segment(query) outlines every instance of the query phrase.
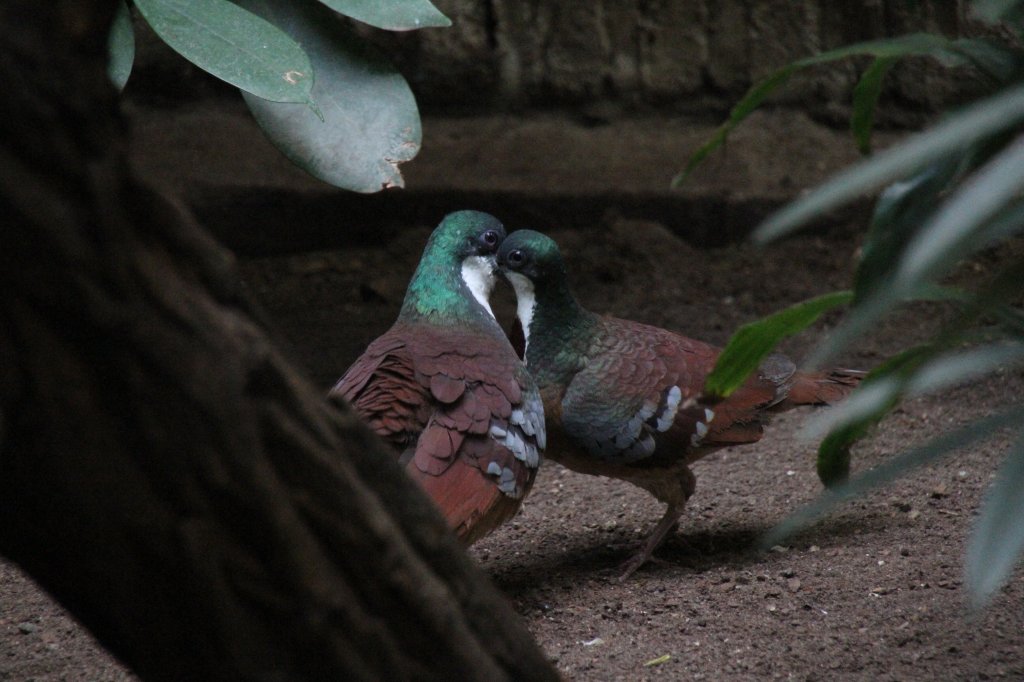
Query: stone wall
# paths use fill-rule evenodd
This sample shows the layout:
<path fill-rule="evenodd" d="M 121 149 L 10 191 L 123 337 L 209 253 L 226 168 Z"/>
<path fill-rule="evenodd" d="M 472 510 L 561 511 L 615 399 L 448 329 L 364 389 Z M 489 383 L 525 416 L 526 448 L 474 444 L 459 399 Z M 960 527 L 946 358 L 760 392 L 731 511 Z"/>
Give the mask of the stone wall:
<path fill-rule="evenodd" d="M 975 34 L 981 29 L 970 21 L 965 0 L 596 0 L 589 2 L 561 2 L 549 0 L 436 0 L 435 4 L 453 19 L 452 28 L 427 30 L 392 37 L 366 32 L 391 49 L 425 110 L 463 110 L 470 113 L 500 106 L 523 108 L 559 106 L 590 107 L 598 111 L 667 109 L 672 112 L 720 115 L 755 81 L 792 60 L 856 41 L 920 31 L 935 32 L 953 37 Z M 882 122 L 914 124 L 916 119 L 977 90 L 971 74 L 951 74 L 929 58 L 904 62 L 889 76 Z M 845 116 L 852 86 L 864 59 L 816 69 L 788 84 L 778 101 L 808 110 L 816 118 L 838 122 Z"/>

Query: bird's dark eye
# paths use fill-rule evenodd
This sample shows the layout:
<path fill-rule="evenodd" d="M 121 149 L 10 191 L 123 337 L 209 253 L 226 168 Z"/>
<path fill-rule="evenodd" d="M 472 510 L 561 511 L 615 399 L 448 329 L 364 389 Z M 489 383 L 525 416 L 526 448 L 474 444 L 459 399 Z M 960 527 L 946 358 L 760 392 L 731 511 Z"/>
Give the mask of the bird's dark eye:
<path fill-rule="evenodd" d="M 506 257 L 507 264 L 515 268 L 521 267 L 527 258 L 522 250 L 517 249 L 509 252 Z"/>
<path fill-rule="evenodd" d="M 499 236 L 497 232 L 492 230 L 488 230 L 482 234 L 480 239 L 482 243 L 488 246 L 493 247 L 497 245 L 499 241 Z"/>

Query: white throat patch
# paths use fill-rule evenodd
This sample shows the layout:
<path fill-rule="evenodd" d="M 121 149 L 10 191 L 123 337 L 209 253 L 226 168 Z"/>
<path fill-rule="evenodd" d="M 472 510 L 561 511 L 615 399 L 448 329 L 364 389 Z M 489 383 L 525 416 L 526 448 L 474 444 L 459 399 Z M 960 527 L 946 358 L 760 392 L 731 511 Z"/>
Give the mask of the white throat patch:
<path fill-rule="evenodd" d="M 529 344 L 530 328 L 536 307 L 535 290 L 533 282 L 527 277 L 519 273 L 507 272 L 507 278 L 512 285 L 517 297 L 517 315 L 522 327 L 525 341 L 524 354 Z"/>
<path fill-rule="evenodd" d="M 489 303 L 489 298 L 495 284 L 495 262 L 494 257 L 470 256 L 463 260 L 461 270 L 461 276 L 464 282 L 476 300 L 493 318 L 494 315 Z"/>

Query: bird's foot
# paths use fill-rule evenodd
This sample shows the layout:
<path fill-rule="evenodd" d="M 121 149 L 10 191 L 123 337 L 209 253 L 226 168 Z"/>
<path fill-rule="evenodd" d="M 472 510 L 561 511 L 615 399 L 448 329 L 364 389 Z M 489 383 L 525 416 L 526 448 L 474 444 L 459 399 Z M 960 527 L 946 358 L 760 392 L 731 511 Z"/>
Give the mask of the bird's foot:
<path fill-rule="evenodd" d="M 649 553 L 646 547 L 638 551 L 626 561 L 621 564 L 619 568 L 621 572 L 616 581 L 620 583 L 624 582 L 636 572 L 639 568 L 648 563 L 652 563 L 664 565 L 672 565 L 672 562 L 653 556 Z"/>
<path fill-rule="evenodd" d="M 670 504 L 664 515 L 650 534 L 640 549 L 620 567 L 622 572 L 618 579 L 620 583 L 625 581 L 643 565 L 649 561 L 661 563 L 669 563 L 653 557 L 653 553 L 661 544 L 669 533 L 673 532 L 678 527 L 678 521 L 682 508 Z"/>

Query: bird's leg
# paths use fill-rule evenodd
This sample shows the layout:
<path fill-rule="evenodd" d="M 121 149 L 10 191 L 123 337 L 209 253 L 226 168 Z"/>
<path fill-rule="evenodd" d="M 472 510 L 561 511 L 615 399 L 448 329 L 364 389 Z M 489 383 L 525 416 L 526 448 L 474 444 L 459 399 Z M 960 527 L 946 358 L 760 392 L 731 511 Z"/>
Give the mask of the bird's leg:
<path fill-rule="evenodd" d="M 640 549 L 621 566 L 622 572 L 617 581 L 623 582 L 645 563 L 652 559 L 652 554 L 660 545 L 669 533 L 676 525 L 683 510 L 682 505 L 677 505 L 673 503 L 669 503 L 664 515 L 649 535 Z"/>
<path fill-rule="evenodd" d="M 663 476 L 658 481 L 658 485 L 647 484 L 642 486 L 667 504 L 664 515 L 647 537 L 642 547 L 628 560 L 621 567 L 623 571 L 618 580 L 622 583 L 644 564 L 652 559 L 653 552 L 657 549 L 676 525 L 684 509 L 686 502 L 695 490 L 696 481 L 695 477 L 688 467 L 685 466 L 675 472 L 674 479 L 669 473 L 667 482 Z"/>

